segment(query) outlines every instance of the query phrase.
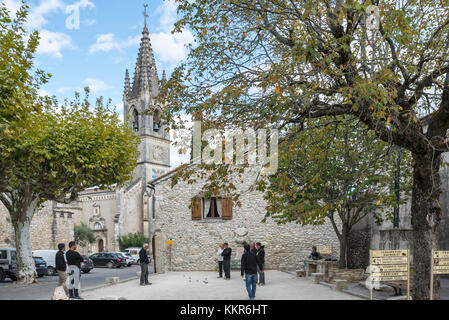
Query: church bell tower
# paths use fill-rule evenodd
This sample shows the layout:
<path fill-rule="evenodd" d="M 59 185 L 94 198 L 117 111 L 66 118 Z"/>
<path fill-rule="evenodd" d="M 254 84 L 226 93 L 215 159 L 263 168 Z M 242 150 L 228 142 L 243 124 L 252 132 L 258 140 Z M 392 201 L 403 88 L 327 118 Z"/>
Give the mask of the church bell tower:
<path fill-rule="evenodd" d="M 164 126 L 161 121 L 161 117 L 164 110 L 163 106 L 157 105 L 155 99 L 159 92 L 160 81 L 158 77 L 157 70 L 152 48 L 146 19 L 148 17 L 145 6 L 144 16 L 145 22 L 132 85 L 131 84 L 128 70 L 126 70 L 125 79 L 125 85 L 123 99 L 125 120 L 142 139 L 141 143 L 139 147 L 140 155 L 138 161 L 138 165 L 134 173 L 134 179 L 143 178 L 145 183 L 169 171 L 170 169 L 170 142 L 169 129 Z M 165 79 L 165 71 L 162 78 Z"/>

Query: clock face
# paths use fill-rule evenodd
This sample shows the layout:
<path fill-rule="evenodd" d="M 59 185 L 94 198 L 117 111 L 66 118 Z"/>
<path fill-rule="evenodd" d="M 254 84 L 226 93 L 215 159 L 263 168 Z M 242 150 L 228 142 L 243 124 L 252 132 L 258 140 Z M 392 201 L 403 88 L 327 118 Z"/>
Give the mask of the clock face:
<path fill-rule="evenodd" d="M 153 151 L 153 156 L 154 160 L 159 161 L 165 161 L 166 159 L 166 152 L 164 148 L 160 146 L 154 146 Z"/>

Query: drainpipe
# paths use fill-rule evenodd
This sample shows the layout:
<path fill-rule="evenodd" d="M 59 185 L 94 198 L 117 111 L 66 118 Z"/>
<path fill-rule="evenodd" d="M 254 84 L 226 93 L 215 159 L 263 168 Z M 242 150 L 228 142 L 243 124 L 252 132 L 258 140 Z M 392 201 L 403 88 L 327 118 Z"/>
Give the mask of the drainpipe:
<path fill-rule="evenodd" d="M 145 193 L 148 197 L 148 201 L 152 200 L 153 196 L 154 198 L 155 189 L 153 185 L 149 183 L 147 183 Z M 150 215 L 150 212 L 147 212 L 148 222 L 148 233 L 150 241 L 152 241 L 151 227 L 151 223 L 152 215 Z M 151 201 L 152 210 L 154 210 L 153 205 L 153 201 Z M 147 208 L 148 211 L 149 209 L 149 204 L 151 203 L 148 203 Z"/>

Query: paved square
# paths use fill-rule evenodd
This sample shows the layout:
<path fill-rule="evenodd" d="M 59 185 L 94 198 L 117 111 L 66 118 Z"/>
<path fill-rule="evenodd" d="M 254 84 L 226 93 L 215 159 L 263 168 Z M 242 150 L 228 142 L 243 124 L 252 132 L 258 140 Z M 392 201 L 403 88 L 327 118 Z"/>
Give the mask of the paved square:
<path fill-rule="evenodd" d="M 151 286 L 140 286 L 138 280 L 133 281 L 85 292 L 81 295 L 87 300 L 96 300 L 104 298 L 118 298 L 123 297 L 130 300 L 248 300 L 245 284 L 238 272 L 233 272 L 229 281 L 217 278 L 217 272 L 171 272 L 170 273 L 150 275 Z M 290 274 L 278 271 L 266 271 L 267 284 L 263 287 L 257 287 L 256 300 L 360 300 L 357 297 L 333 290 L 323 285 L 313 284 L 310 279 L 298 278 Z"/>

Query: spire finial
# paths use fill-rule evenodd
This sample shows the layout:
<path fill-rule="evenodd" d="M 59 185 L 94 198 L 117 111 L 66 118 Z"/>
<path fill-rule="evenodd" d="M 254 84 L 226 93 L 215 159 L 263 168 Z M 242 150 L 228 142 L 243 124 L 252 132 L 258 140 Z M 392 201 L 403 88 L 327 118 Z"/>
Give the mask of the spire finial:
<path fill-rule="evenodd" d="M 144 26 L 147 27 L 147 18 L 150 16 L 147 14 L 147 10 L 148 4 L 144 4 L 144 13 L 143 11 L 144 19 Z"/>

